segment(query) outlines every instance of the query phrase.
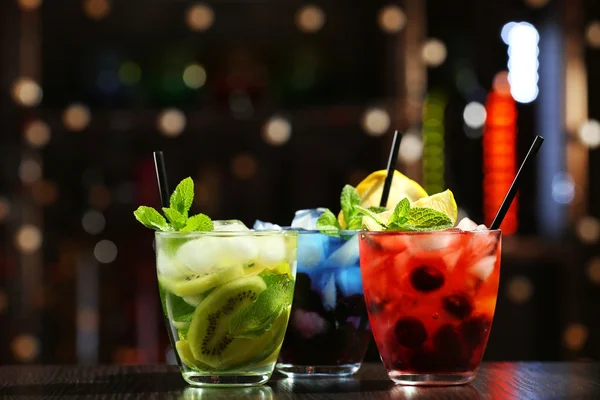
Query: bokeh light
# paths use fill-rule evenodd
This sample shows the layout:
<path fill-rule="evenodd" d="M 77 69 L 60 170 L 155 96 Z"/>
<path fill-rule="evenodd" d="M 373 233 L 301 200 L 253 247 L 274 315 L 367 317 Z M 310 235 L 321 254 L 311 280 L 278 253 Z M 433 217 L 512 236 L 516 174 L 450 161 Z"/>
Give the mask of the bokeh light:
<path fill-rule="evenodd" d="M 554 201 L 560 204 L 568 204 L 572 202 L 575 196 L 575 183 L 572 177 L 569 173 L 562 172 L 555 174 L 552 180 L 552 187 L 551 185 L 552 193 L 552 197 Z"/>
<path fill-rule="evenodd" d="M 26 11 L 30 11 L 38 9 L 42 4 L 42 0 L 18 0 L 18 5 L 19 3 L 20 8 Z"/>
<path fill-rule="evenodd" d="M 142 76 L 142 71 L 140 66 L 135 62 L 131 61 L 127 61 L 122 63 L 119 69 L 118 75 L 121 82 L 126 85 L 131 86 L 138 84 L 141 80 Z"/>
<path fill-rule="evenodd" d="M 234 118 L 239 119 L 246 119 L 251 117 L 254 113 L 254 109 L 251 98 L 246 91 L 241 90 L 237 90 L 232 92 L 229 98 L 229 105 Z"/>
<path fill-rule="evenodd" d="M 24 137 L 27 143 L 31 146 L 35 148 L 41 148 L 47 145 L 50 140 L 51 134 L 50 128 L 46 122 L 39 120 L 33 120 L 26 125 L 23 132 Z"/>
<path fill-rule="evenodd" d="M 75 103 L 68 106 L 64 112 L 62 117 L 63 123 L 67 129 L 76 132 L 80 132 L 87 128 L 89 124 L 91 119 L 91 115 L 90 111 L 88 107 L 79 103 Z"/>
<path fill-rule="evenodd" d="M 9 200 L 3 197 L 0 197 L 0 222 L 4 221 L 8 216 L 10 214 L 11 206 Z"/>
<path fill-rule="evenodd" d="M 568 325 L 563 334 L 563 338 L 564 344 L 566 348 L 572 351 L 579 351 L 585 346 L 588 339 L 589 333 L 587 328 L 585 325 L 578 323 L 574 323 Z"/>
<path fill-rule="evenodd" d="M 38 204 L 46 206 L 55 203 L 59 195 L 59 190 L 56 184 L 53 182 L 45 180 L 40 180 L 33 183 L 32 187 L 32 195 L 34 199 Z"/>
<path fill-rule="evenodd" d="M 15 239 L 15 243 L 18 250 L 22 253 L 27 254 L 32 253 L 36 251 L 41 247 L 42 243 L 42 234 L 39 228 L 33 225 L 29 224 L 25 224 L 19 228 L 16 234 Z"/>
<path fill-rule="evenodd" d="M 262 135 L 263 139 L 269 144 L 273 146 L 279 146 L 284 144 L 290 139 L 292 130 L 291 124 L 287 119 L 278 116 L 274 116 L 268 120 L 265 124 L 263 128 Z"/>
<path fill-rule="evenodd" d="M 14 337 L 11 343 L 11 349 L 14 356 L 18 361 L 23 362 L 31 362 L 38 356 L 39 352 L 39 343 L 38 339 L 34 336 L 27 334 L 22 334 Z"/>
<path fill-rule="evenodd" d="M 582 242 L 588 244 L 592 244 L 597 243 L 600 238 L 600 221 L 592 216 L 585 216 L 578 221 L 576 227 L 576 231 L 579 238 Z"/>
<path fill-rule="evenodd" d="M 588 46 L 595 48 L 600 48 L 600 21 L 597 20 L 589 23 L 586 29 L 585 35 Z"/>
<path fill-rule="evenodd" d="M 463 114 L 463 118 L 466 125 L 471 128 L 475 129 L 482 128 L 485 123 L 487 117 L 487 113 L 484 105 L 478 102 L 471 102 L 466 105 Z"/>
<path fill-rule="evenodd" d="M 516 276 L 510 280 L 507 284 L 506 290 L 506 294 L 509 300 L 517 304 L 522 304 L 526 303 L 530 300 L 533 295 L 534 290 L 533 285 L 529 279 L 529 278 L 522 276 Z"/>
<path fill-rule="evenodd" d="M 596 285 L 600 285 L 600 257 L 596 257 L 592 258 L 588 264 L 586 269 L 587 275 L 590 281 Z"/>
<path fill-rule="evenodd" d="M 85 232 L 92 235 L 95 235 L 100 233 L 104 230 L 106 222 L 104 215 L 100 212 L 96 210 L 90 210 L 85 213 L 82 218 L 82 226 Z"/>
<path fill-rule="evenodd" d="M 447 55 L 447 50 L 445 45 L 442 41 L 438 39 L 433 38 L 426 41 L 423 45 L 421 54 L 423 60 L 428 66 L 435 67 L 439 66 L 445 62 Z"/>
<path fill-rule="evenodd" d="M 409 131 L 403 136 L 400 144 L 399 153 L 399 160 L 400 160 L 408 164 L 411 164 L 421 159 L 423 151 L 423 143 L 422 139 L 418 133 Z"/>
<path fill-rule="evenodd" d="M 84 0 L 83 7 L 85 13 L 88 17 L 93 19 L 98 20 L 105 18 L 110 13 L 111 7 L 109 0 Z"/>
<path fill-rule="evenodd" d="M 159 131 L 165 136 L 170 137 L 176 137 L 180 135 L 184 130 L 187 122 L 185 114 L 181 111 L 174 108 L 164 110 L 164 111 L 159 114 L 157 123 Z"/>
<path fill-rule="evenodd" d="M 40 179 L 42 175 L 42 169 L 40 164 L 38 161 L 31 159 L 25 159 L 20 163 L 19 170 L 19 176 L 21 180 L 24 184 L 30 184 Z"/>
<path fill-rule="evenodd" d="M 12 95 L 15 102 L 20 105 L 26 107 L 34 107 L 40 104 L 43 96 L 43 93 L 41 88 L 37 82 L 30 78 L 23 77 L 18 79 L 14 84 L 12 88 Z"/>
<path fill-rule="evenodd" d="M 391 118 L 387 111 L 381 108 L 369 108 L 364 114 L 362 120 L 362 126 L 366 133 L 371 136 L 380 136 L 386 133 L 390 126 L 391 122 Z"/>
<path fill-rule="evenodd" d="M 186 17 L 186 21 L 189 28 L 194 31 L 205 31 L 209 29 L 213 24 L 215 18 L 214 13 L 212 9 L 208 4 L 202 3 L 197 4 L 193 5 L 188 9 Z"/>
<path fill-rule="evenodd" d="M 94 255 L 97 261 L 105 264 L 112 263 L 116 259 L 118 251 L 117 247 L 113 241 L 107 240 L 101 240 L 95 245 L 94 250 Z"/>
<path fill-rule="evenodd" d="M 594 119 L 590 119 L 581 126 L 579 130 L 579 137 L 582 143 L 586 146 L 593 149 L 600 147 L 600 122 Z"/>
<path fill-rule="evenodd" d="M 232 159 L 231 166 L 231 171 L 234 176 L 239 179 L 244 180 L 248 180 L 252 178 L 256 175 L 257 167 L 257 161 L 251 154 L 243 153 L 237 155 Z"/>
<path fill-rule="evenodd" d="M 99 210 L 103 210 L 107 209 L 110 205 L 112 201 L 112 194 L 109 188 L 101 184 L 94 184 L 89 191 L 88 198 L 88 202 L 95 208 Z"/>
<path fill-rule="evenodd" d="M 323 10 L 319 7 L 315 5 L 306 5 L 299 10 L 296 14 L 296 24 L 299 30 L 306 33 L 314 33 L 320 30 L 324 26 L 325 22 L 325 14 Z"/>
<path fill-rule="evenodd" d="M 191 89 L 199 89 L 205 84 L 207 76 L 205 69 L 201 65 L 197 64 L 191 64 L 186 67 L 183 74 L 183 79 L 185 84 Z"/>
<path fill-rule="evenodd" d="M 404 12 L 401 8 L 395 5 L 387 5 L 380 10 L 378 17 L 378 22 L 380 27 L 384 32 L 392 34 L 401 31 L 405 27 L 407 20 L 406 14 Z"/>
<path fill-rule="evenodd" d="M 508 71 L 499 71 L 495 76 L 493 80 L 492 87 L 494 91 L 501 95 L 510 95 L 510 83 L 508 79 Z"/>
<path fill-rule="evenodd" d="M 510 85 L 511 94 L 515 101 L 522 103 L 529 103 L 535 100 L 539 93 L 538 83 L 539 77 L 538 71 L 539 65 L 538 55 L 539 51 L 538 45 L 540 37 L 536 28 L 528 22 L 522 22 L 512 25 L 508 33 L 508 52 L 509 58 L 507 66 L 509 71 L 508 78 Z"/>

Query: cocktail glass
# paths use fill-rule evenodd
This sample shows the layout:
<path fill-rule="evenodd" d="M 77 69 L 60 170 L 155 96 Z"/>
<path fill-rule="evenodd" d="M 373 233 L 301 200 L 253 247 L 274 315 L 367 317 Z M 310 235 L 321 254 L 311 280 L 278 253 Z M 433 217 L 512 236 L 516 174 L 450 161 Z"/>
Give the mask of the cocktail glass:
<path fill-rule="evenodd" d="M 314 230 L 298 230 L 298 268 L 297 281 L 290 321 L 277 365 L 277 370 L 289 376 L 341 376 L 354 374 L 360 367 L 371 338 L 371 333 L 364 298 L 359 264 L 358 231 L 339 231 L 340 236 L 330 236 Z"/>
<path fill-rule="evenodd" d="M 360 232 L 360 261 L 365 295 L 371 326 L 380 355 L 390 378 L 397 383 L 409 385 L 453 385 L 467 383 L 474 379 L 482 359 L 493 320 L 500 276 L 501 234 L 499 230 L 464 231 L 453 229 L 444 231 L 422 232 Z"/>
<path fill-rule="evenodd" d="M 263 384 L 269 379 L 273 371 L 287 327 L 296 272 L 297 233 L 293 231 L 228 231 L 223 226 L 221 231 L 184 233 L 176 232 L 157 232 L 155 237 L 160 295 L 171 344 L 176 351 L 179 366 L 185 380 L 193 386 L 247 386 Z M 255 310 L 259 300 L 262 308 L 257 312 L 243 312 Z M 281 298 L 289 298 L 286 305 Z"/>

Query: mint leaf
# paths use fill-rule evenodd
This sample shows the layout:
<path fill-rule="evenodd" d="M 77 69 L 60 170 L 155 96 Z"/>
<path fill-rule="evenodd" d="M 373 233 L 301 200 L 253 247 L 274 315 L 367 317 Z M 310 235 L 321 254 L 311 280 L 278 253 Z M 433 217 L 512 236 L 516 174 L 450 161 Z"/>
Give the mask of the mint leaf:
<path fill-rule="evenodd" d="M 415 228 L 413 229 L 419 231 L 430 230 L 440 230 L 449 228 L 453 226 L 452 222 L 446 214 L 429 208 L 412 208 L 410 212 L 406 225 Z"/>
<path fill-rule="evenodd" d="M 146 227 L 159 231 L 167 231 L 171 230 L 167 222 L 163 216 L 157 211 L 154 208 L 145 206 L 140 206 L 134 213 L 135 218 Z"/>
<path fill-rule="evenodd" d="M 345 222 L 349 228 L 351 218 L 355 215 L 355 206 L 360 205 L 360 198 L 356 192 L 355 188 L 350 185 L 345 185 L 341 193 L 340 199 L 340 203 Z"/>
<path fill-rule="evenodd" d="M 369 207 L 368 210 L 374 213 L 381 213 L 387 211 L 387 208 L 385 207 L 375 206 L 371 206 L 373 207 Z"/>
<path fill-rule="evenodd" d="M 187 218 L 189 210 L 191 207 L 194 197 L 194 184 L 192 179 L 189 177 L 181 181 L 177 186 L 170 199 L 170 208 L 178 212 Z"/>
<path fill-rule="evenodd" d="M 402 225 L 408 220 L 409 215 L 411 211 L 410 201 L 406 197 L 397 204 L 387 224 L 394 224 L 394 223 Z"/>
<path fill-rule="evenodd" d="M 268 273 L 270 274 L 260 274 L 267 285 L 267 289 L 260 293 L 257 299 L 249 306 L 239 311 L 233 315 L 229 323 L 229 333 L 236 338 L 255 338 L 260 336 L 270 330 L 273 322 L 286 308 L 291 306 L 294 289 L 294 281 L 286 274 L 281 274 L 277 275 Z"/>
<path fill-rule="evenodd" d="M 186 226 L 186 222 L 187 218 L 178 211 L 174 209 L 168 208 L 162 208 L 163 212 L 175 230 L 179 230 Z"/>
<path fill-rule="evenodd" d="M 353 215 L 353 216 L 348 219 L 350 220 L 346 220 L 346 229 L 349 230 L 353 230 L 360 229 L 362 226 L 362 215 Z M 356 210 L 353 211 L 356 213 Z"/>
<path fill-rule="evenodd" d="M 188 218 L 185 227 L 181 231 L 183 232 L 202 231 L 206 232 L 214 230 L 214 225 L 212 221 L 209 217 L 201 213 Z"/>
<path fill-rule="evenodd" d="M 376 213 L 375 213 L 368 209 L 366 209 L 360 206 L 355 206 L 356 210 L 361 214 L 369 217 L 373 219 L 375 222 L 384 227 L 387 225 L 383 222 Z"/>
<path fill-rule="evenodd" d="M 322 232 L 322 233 L 329 234 L 335 233 L 341 229 L 341 227 L 335 215 L 328 209 L 318 218 L 316 224 L 316 228 Z"/>

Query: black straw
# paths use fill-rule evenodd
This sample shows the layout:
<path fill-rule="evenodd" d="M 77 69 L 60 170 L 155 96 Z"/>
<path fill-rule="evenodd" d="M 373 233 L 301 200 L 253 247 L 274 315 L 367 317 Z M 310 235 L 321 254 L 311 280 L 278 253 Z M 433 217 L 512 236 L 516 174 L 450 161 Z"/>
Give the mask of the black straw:
<path fill-rule="evenodd" d="M 389 156 L 387 168 L 387 172 L 380 202 L 380 207 L 386 207 L 387 205 L 389 195 L 394 174 L 396 167 L 399 149 L 401 138 L 399 131 L 396 130 L 394 136 L 391 150 Z"/>
<path fill-rule="evenodd" d="M 489 229 L 494 230 L 499 229 L 499 228 L 519 189 L 521 174 L 523 170 L 531 165 L 544 140 L 544 138 L 538 135 L 534 140 L 518 171 L 512 184 Z"/>
<path fill-rule="evenodd" d="M 170 194 L 167 177 L 164 159 L 162 151 L 157 151 L 153 153 L 158 184 L 161 201 L 163 207 L 169 207 L 169 202 Z"/>

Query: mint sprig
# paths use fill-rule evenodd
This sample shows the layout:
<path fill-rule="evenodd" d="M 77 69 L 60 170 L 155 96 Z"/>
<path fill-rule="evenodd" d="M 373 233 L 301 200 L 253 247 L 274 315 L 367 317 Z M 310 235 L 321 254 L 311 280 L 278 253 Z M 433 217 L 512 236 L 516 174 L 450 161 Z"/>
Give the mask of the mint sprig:
<path fill-rule="evenodd" d="M 194 182 L 189 176 L 178 184 L 170 198 L 170 202 L 169 207 L 162 208 L 165 217 L 152 207 L 140 206 L 134 213 L 135 218 L 146 227 L 159 231 L 179 231 L 183 232 L 204 231 L 212 231 L 214 228 L 212 221 L 209 217 L 202 213 L 189 217 L 189 211 L 193 202 L 194 196 Z"/>
<path fill-rule="evenodd" d="M 371 207 L 367 210 L 359 206 L 360 202 L 360 197 L 356 191 L 356 189 L 350 185 L 345 185 L 340 196 L 340 203 L 343 217 L 346 224 L 345 230 L 356 230 L 362 228 L 362 214 L 357 210 L 361 209 L 377 213 L 385 211 L 385 207 Z M 331 210 L 327 209 L 319 218 L 316 223 L 316 226 L 321 232 L 331 236 L 339 236 L 339 231 L 342 229 L 335 215 Z"/>
<path fill-rule="evenodd" d="M 372 218 L 378 224 L 383 227 L 383 231 L 428 231 L 448 229 L 453 226 L 452 222 L 446 214 L 430 208 L 411 208 L 410 202 L 407 198 L 403 198 L 396 206 L 387 222 L 383 222 L 378 215 L 369 210 L 365 209 L 361 207 L 357 207 L 358 212 L 363 215 Z"/>
<path fill-rule="evenodd" d="M 267 288 L 259 294 L 257 298 L 252 304 L 233 315 L 229 323 L 229 333 L 235 338 L 255 338 L 260 336 L 271 329 L 273 323 L 292 302 L 294 290 L 294 284 L 292 279 L 286 274 L 280 274 L 264 273 L 259 275 L 266 282 Z"/>

